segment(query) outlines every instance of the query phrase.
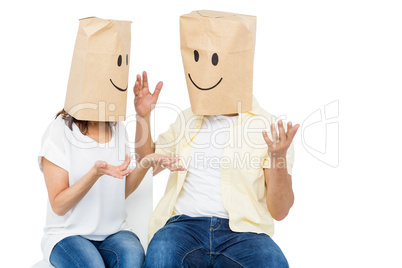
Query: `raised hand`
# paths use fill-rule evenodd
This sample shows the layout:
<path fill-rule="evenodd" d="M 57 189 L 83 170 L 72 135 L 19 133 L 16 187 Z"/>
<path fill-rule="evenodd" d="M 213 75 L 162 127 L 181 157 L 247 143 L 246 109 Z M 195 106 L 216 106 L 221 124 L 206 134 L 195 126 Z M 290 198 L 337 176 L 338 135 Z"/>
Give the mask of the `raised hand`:
<path fill-rule="evenodd" d="M 298 123 L 294 127 L 290 121 L 287 125 L 287 131 L 286 133 L 281 119 L 278 123 L 279 136 L 274 123 L 271 124 L 271 131 L 272 141 L 268 136 L 267 132 L 264 129 L 263 134 L 264 139 L 268 146 L 268 152 L 270 156 L 282 157 L 286 157 L 286 153 L 297 131 L 300 126 Z"/>
<path fill-rule="evenodd" d="M 132 157 L 128 157 L 126 153 L 125 160 L 121 165 L 117 166 L 110 165 L 106 162 L 101 160 L 97 161 L 96 162 L 94 166 L 98 175 L 108 175 L 117 178 L 122 179 L 127 175 L 133 171 L 131 169 L 127 169 L 132 159 Z"/>
<path fill-rule="evenodd" d="M 144 70 L 142 80 L 140 74 L 137 75 L 137 79 L 134 86 L 134 97 L 135 95 L 134 104 L 137 115 L 144 117 L 149 115 L 151 111 L 155 106 L 159 95 L 163 85 L 160 81 L 156 86 L 153 94 L 150 93 L 148 83 L 147 73 Z"/>

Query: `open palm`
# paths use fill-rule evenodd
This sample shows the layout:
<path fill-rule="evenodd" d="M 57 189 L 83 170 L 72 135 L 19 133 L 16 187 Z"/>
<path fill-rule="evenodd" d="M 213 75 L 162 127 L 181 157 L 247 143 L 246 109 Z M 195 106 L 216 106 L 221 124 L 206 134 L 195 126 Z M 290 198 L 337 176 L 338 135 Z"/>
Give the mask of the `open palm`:
<path fill-rule="evenodd" d="M 134 93 L 135 97 L 134 102 L 135 109 L 137 114 L 142 117 L 148 116 L 152 110 L 155 106 L 161 90 L 164 83 L 160 82 L 156 85 L 153 95 L 149 90 L 147 74 L 144 70 L 142 80 L 140 75 L 137 75 L 137 79 L 134 86 Z"/>

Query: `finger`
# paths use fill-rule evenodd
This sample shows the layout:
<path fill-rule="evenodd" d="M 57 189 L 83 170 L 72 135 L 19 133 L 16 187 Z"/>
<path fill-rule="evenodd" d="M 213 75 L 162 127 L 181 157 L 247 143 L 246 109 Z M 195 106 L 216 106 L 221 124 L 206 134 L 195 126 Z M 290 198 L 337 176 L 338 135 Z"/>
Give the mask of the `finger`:
<path fill-rule="evenodd" d="M 279 136 L 279 141 L 286 141 L 286 135 L 282 120 L 279 120 L 278 124 Z"/>
<path fill-rule="evenodd" d="M 138 87 L 137 85 L 138 90 L 136 95 L 134 96 L 141 98 L 142 96 L 143 83 L 142 82 L 141 77 L 138 73 L 137 76 L 136 84 L 137 83 L 138 83 Z"/>
<path fill-rule="evenodd" d="M 278 135 L 276 130 L 275 123 L 272 123 L 271 126 L 271 133 L 273 145 L 273 147 L 276 147 L 276 145 L 278 141 Z"/>
<path fill-rule="evenodd" d="M 181 159 L 178 157 L 166 157 L 163 159 L 163 163 L 164 162 L 168 164 L 172 164 L 177 162 Z"/>
<path fill-rule="evenodd" d="M 139 95 L 140 91 L 140 85 L 138 81 L 138 77 L 136 83 L 135 81 L 134 90 L 134 95 L 137 96 Z"/>
<path fill-rule="evenodd" d="M 293 130 L 292 123 L 289 121 L 287 125 L 286 139 L 288 140 L 292 140 L 291 139 L 293 135 Z"/>
<path fill-rule="evenodd" d="M 142 82 L 141 77 L 138 73 L 137 76 L 137 81 L 139 85 L 139 88 L 141 91 L 142 87 Z"/>
<path fill-rule="evenodd" d="M 148 86 L 148 80 L 146 71 L 143 71 L 143 89 L 147 88 L 146 89 L 150 88 Z"/>
<path fill-rule="evenodd" d="M 293 133 L 293 134 L 291 138 L 293 141 L 293 139 L 297 132 L 300 126 L 301 125 L 297 124 L 295 126 L 294 125 L 292 129 Z"/>
<path fill-rule="evenodd" d="M 163 83 L 161 80 L 156 86 L 153 94 L 152 95 L 152 96 L 153 97 L 155 104 L 158 98 L 163 85 Z"/>
<path fill-rule="evenodd" d="M 263 129 L 262 134 L 264 139 L 268 146 L 268 147 L 272 147 L 273 143 L 269 137 L 267 132 L 264 130 Z"/>
<path fill-rule="evenodd" d="M 181 159 L 177 157 L 164 157 L 164 158 L 159 160 L 158 163 L 163 169 L 166 168 L 168 168 Z"/>
<path fill-rule="evenodd" d="M 120 174 L 123 176 L 126 176 L 132 172 L 132 169 L 128 169 L 126 170 Z"/>
<path fill-rule="evenodd" d="M 112 176 L 112 177 L 121 179 L 123 178 L 122 174 L 123 173 L 117 170 L 110 170 L 105 174 L 111 176 Z"/>
<path fill-rule="evenodd" d="M 119 167 L 121 171 L 122 169 L 122 171 L 127 169 L 127 168 L 131 162 L 132 158 L 131 155 L 129 158 L 127 153 L 125 156 L 125 160 Z"/>
<path fill-rule="evenodd" d="M 118 170 L 114 170 L 110 172 L 110 175 L 116 178 L 123 179 L 124 177 L 125 176 L 132 172 L 132 169 L 127 169 L 123 171 Z"/>
<path fill-rule="evenodd" d="M 186 170 L 183 166 L 179 165 L 171 165 L 167 167 L 169 168 L 168 169 L 173 172 L 174 171 L 186 171 Z"/>

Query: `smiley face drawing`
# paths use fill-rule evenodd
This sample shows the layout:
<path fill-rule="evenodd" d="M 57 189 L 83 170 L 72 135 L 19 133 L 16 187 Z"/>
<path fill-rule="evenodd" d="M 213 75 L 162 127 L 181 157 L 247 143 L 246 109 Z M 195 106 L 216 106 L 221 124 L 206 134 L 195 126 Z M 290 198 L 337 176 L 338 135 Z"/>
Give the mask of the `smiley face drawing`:
<path fill-rule="evenodd" d="M 199 86 L 195 83 L 191 77 L 190 73 L 188 73 L 189 78 L 193 85 L 200 90 L 210 90 L 214 88 L 220 84 L 223 78 L 223 77 L 220 78 L 218 82 L 214 85 L 210 87 L 206 88 L 203 88 Z M 219 62 L 219 58 L 217 53 L 215 53 L 212 55 L 211 62 L 213 66 L 217 66 L 218 62 Z M 199 52 L 196 50 L 194 50 L 194 58 L 195 62 L 198 62 L 199 60 Z"/>
<path fill-rule="evenodd" d="M 115 84 L 112 80 L 111 78 L 110 80 L 111 84 L 117 89 L 118 89 L 118 90 L 123 92 L 127 90 L 128 86 L 127 84 L 125 88 L 121 88 Z M 117 66 L 120 67 L 122 66 L 122 55 L 119 55 L 117 61 Z M 128 54 L 126 54 L 125 57 L 125 65 L 128 66 Z"/>

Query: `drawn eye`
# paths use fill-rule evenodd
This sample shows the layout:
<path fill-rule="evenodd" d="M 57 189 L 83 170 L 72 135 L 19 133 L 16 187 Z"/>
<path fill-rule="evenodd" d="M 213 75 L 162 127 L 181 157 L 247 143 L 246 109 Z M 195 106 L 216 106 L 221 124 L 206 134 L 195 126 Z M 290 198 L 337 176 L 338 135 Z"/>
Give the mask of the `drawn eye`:
<path fill-rule="evenodd" d="M 217 65 L 219 60 L 218 57 L 217 53 L 214 53 L 212 56 L 212 63 L 215 67 Z"/>
<path fill-rule="evenodd" d="M 122 63 L 122 57 L 120 54 L 118 57 L 117 65 L 120 67 Z"/>
<path fill-rule="evenodd" d="M 128 65 L 128 54 L 126 54 L 126 65 Z"/>
<path fill-rule="evenodd" d="M 199 59 L 199 54 L 197 50 L 194 50 L 194 58 L 197 63 Z"/>

